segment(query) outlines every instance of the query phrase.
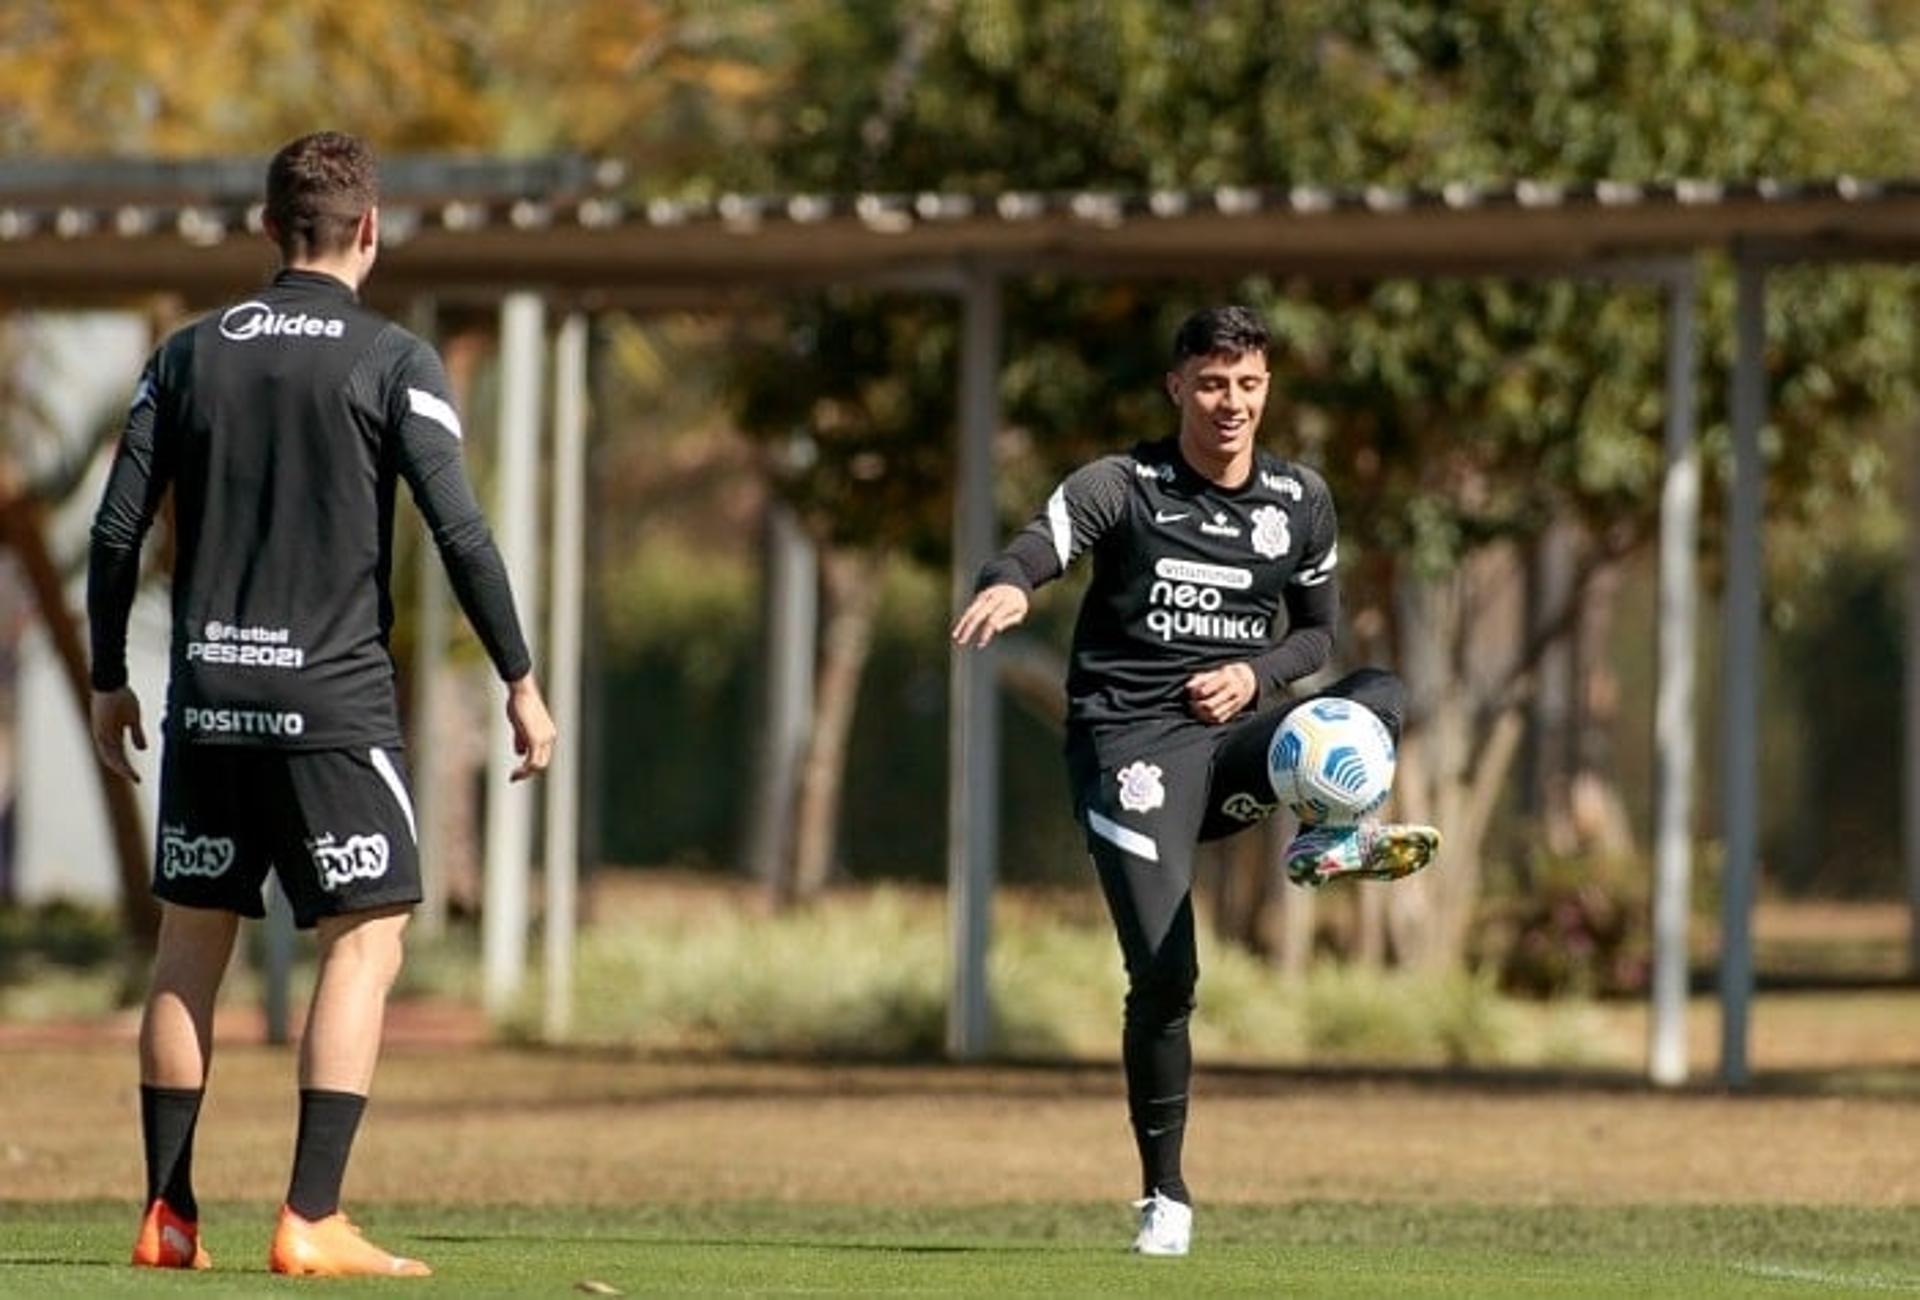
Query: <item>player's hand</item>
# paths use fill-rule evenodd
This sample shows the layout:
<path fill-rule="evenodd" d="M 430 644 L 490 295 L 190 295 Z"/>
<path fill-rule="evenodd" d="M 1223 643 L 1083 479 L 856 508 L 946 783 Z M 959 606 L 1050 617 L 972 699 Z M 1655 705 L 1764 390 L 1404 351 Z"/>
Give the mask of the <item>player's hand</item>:
<path fill-rule="evenodd" d="M 1257 697 L 1258 683 L 1251 666 L 1244 662 L 1236 662 L 1196 674 L 1189 679 L 1186 686 L 1189 708 L 1201 721 L 1214 724 L 1224 723 L 1239 713 Z"/>
<path fill-rule="evenodd" d="M 1027 593 L 1015 585 L 1004 583 L 987 587 L 976 595 L 953 627 L 951 637 L 956 644 L 986 647 L 996 634 L 1022 623 L 1027 614 L 1031 603 Z"/>
<path fill-rule="evenodd" d="M 521 756 L 521 763 L 510 775 L 510 781 L 517 782 L 548 769 L 558 734 L 534 675 L 529 673 L 509 684 L 506 715 L 513 733 L 515 753 Z"/>
<path fill-rule="evenodd" d="M 125 739 L 130 733 L 135 749 L 145 751 L 147 743 L 142 724 L 139 699 L 131 687 L 123 687 L 113 691 L 92 693 L 90 708 L 90 729 L 98 760 L 111 772 L 137 784 L 141 780 L 125 750 Z"/>

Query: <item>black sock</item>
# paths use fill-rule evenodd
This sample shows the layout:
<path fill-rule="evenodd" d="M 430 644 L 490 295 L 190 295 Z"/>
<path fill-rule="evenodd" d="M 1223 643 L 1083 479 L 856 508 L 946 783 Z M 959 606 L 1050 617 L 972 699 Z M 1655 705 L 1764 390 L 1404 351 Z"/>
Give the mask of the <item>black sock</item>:
<path fill-rule="evenodd" d="M 345 1169 L 367 1099 L 364 1095 L 316 1089 L 301 1089 L 299 1116 L 294 1162 L 287 1203 L 299 1216 L 312 1222 L 337 1212 Z"/>
<path fill-rule="evenodd" d="M 197 1221 L 197 1204 L 192 1187 L 192 1146 L 205 1089 L 167 1088 L 142 1084 L 140 1089 L 142 1130 L 147 1174 L 147 1202 L 162 1198 L 179 1216 Z"/>
<path fill-rule="evenodd" d="M 1142 1007 L 1130 1006 L 1123 1044 L 1129 1099 L 1129 1113 L 1141 1161 L 1143 1197 L 1158 1193 L 1185 1204 L 1192 1203 L 1181 1168 L 1192 1061 L 1187 1012 L 1184 1006 L 1171 1019 L 1139 1014 L 1152 1006 L 1151 999 L 1141 999 Z"/>

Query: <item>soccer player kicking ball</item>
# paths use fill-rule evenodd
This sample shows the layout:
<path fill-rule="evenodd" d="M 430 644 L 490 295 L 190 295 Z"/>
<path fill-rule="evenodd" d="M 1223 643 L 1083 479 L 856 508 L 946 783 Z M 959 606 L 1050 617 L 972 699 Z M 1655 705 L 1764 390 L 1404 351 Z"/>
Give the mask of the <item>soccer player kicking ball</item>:
<path fill-rule="evenodd" d="M 1267 329 L 1247 308 L 1225 307 L 1197 312 L 1178 331 L 1167 389 L 1179 413 L 1178 434 L 1080 467 L 1056 489 L 1039 515 L 981 570 L 975 596 L 951 631 L 955 643 L 982 646 L 1027 616 L 1030 593 L 1090 553 L 1094 574 L 1078 618 L 1071 655 L 1067 760 L 1076 809 L 1118 933 L 1128 979 L 1122 1040 L 1130 1113 L 1142 1167 L 1141 1219 L 1133 1250 L 1149 1255 L 1185 1255 L 1194 1217 L 1180 1164 L 1192 1063 L 1188 1028 L 1198 971 L 1191 889 L 1196 844 L 1246 829 L 1275 810 L 1266 749 L 1280 720 L 1297 704 L 1285 688 L 1328 662 L 1337 619 L 1335 511 L 1322 477 L 1254 445 L 1269 387 Z M 1286 850 L 1286 870 L 1296 883 L 1314 885 L 1348 877 L 1396 879 L 1428 865 L 1440 842 L 1432 828 L 1368 823 L 1356 827 L 1307 829 Z M 1396 676 L 1362 669 L 1324 692 L 1364 703 L 1398 736 L 1405 694 Z M 1284 633 L 1272 631 L 1284 607 Z"/>
<path fill-rule="evenodd" d="M 153 355 L 139 382 L 92 535 L 88 601 L 92 636 L 92 734 L 102 763 L 135 781 L 124 740 L 145 749 L 140 703 L 126 683 L 125 640 L 143 538 L 169 486 L 176 504 L 172 642 L 154 891 L 163 904 L 157 956 L 139 1039 L 148 1205 L 132 1255 L 139 1267 L 207 1268 L 191 1175 L 193 1139 L 211 1057 L 213 1007 L 242 916 L 261 917 L 263 879 L 273 869 L 301 927 L 317 929 L 320 966 L 299 1055 L 299 1115 L 290 1186 L 268 1253 L 271 1270 L 287 1274 L 425 1276 L 430 1269 L 370 1244 L 339 1209 L 341 1183 L 377 1059 L 387 994 L 402 961 L 402 930 L 421 895 L 414 818 L 406 782 L 390 652 L 392 527 L 396 480 L 403 477 L 431 530 L 458 598 L 508 689 L 507 708 L 523 779 L 547 767 L 556 735 L 534 676 L 504 568 L 461 464 L 461 427 L 439 359 L 427 344 L 357 301 L 378 252 L 377 174 L 370 149 L 352 136 L 320 132 L 288 143 L 268 167 L 265 223 L 286 267 L 255 295 L 173 333 Z"/>

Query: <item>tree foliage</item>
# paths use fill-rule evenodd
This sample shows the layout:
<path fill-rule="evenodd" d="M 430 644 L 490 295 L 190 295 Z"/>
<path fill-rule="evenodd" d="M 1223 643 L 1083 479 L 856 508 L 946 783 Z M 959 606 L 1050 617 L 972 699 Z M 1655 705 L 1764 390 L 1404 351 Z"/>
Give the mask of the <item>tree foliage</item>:
<path fill-rule="evenodd" d="M 598 0 L 556 6 L 533 0 L 421 1 L 368 5 L 345 0 L 242 0 L 224 5 L 195 0 L 17 0 L 0 8 L 0 153 L 152 155 L 165 156 L 258 152 L 307 131 L 328 127 L 358 132 L 391 153 L 487 149 L 518 153 L 562 149 L 620 154 L 684 177 L 727 155 L 711 147 L 767 84 L 765 44 L 778 27 L 767 6 L 682 0 Z"/>
<path fill-rule="evenodd" d="M 1219 0 L 1197 5 L 959 0 L 807 8 L 794 27 L 796 71 L 769 102 L 768 159 L 784 188 L 960 190 L 1483 183 L 1910 174 L 1916 145 L 1896 124 L 1914 99 L 1914 6 L 1801 0 L 1628 0 L 1608 6 L 1526 0 Z M 1495 671 L 1465 661 L 1500 547 L 1529 548 L 1556 519 L 1584 522 L 1588 574 L 1647 540 L 1657 513 L 1662 431 L 1662 314 L 1656 293 L 1599 279 L 1105 284 L 1029 279 L 1010 288 L 1006 410 L 1017 428 L 1007 480 L 1046 481 L 1100 449 L 1171 430 L 1157 387 L 1173 320 L 1201 302 L 1237 297 L 1265 309 L 1279 338 L 1269 439 L 1326 470 L 1341 504 L 1349 597 L 1369 627 L 1369 654 L 1425 662 L 1434 643 L 1451 657 L 1416 675 L 1416 806 L 1461 828 L 1455 843 L 1473 859 L 1500 774 L 1515 752 L 1514 711 L 1534 658 L 1525 645 L 1506 648 Z M 1769 304 L 1769 525 L 1812 533 L 1830 526 L 1841 503 L 1884 490 L 1885 465 L 1872 433 L 1912 409 L 1910 291 L 1904 271 L 1823 269 L 1776 275 Z M 795 308 L 808 327 L 777 370 L 747 362 L 743 410 L 749 429 L 786 438 L 845 407 L 812 402 L 861 374 L 861 359 L 804 341 L 861 337 L 864 358 L 953 356 L 954 316 L 823 297 Z M 893 448 L 857 485 L 842 458 L 819 457 L 793 483 L 805 500 L 921 501 L 915 550 L 936 555 L 946 537 L 948 462 L 916 447 L 950 443 L 954 402 L 953 365 L 865 370 L 912 420 L 870 420 L 861 433 Z M 1711 466 L 1724 472 L 1732 283 L 1711 264 L 1704 285 L 1701 415 Z M 1440 946 L 1457 951 L 1474 874 L 1462 864 L 1463 895 Z M 750 394 L 771 377 L 780 389 L 777 427 Z M 892 510 L 871 540 L 898 544 L 902 518 Z M 1010 515 L 1026 515 L 1040 494 L 1024 490 Z M 843 534 L 862 515 L 830 510 Z"/>

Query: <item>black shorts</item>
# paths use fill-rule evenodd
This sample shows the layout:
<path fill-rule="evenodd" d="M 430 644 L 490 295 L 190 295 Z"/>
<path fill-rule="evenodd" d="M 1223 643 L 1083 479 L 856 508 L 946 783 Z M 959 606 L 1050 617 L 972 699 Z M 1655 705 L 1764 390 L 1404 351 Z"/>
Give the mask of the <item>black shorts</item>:
<path fill-rule="evenodd" d="M 414 820 L 403 759 L 397 751 L 377 749 L 296 751 L 169 743 L 163 757 L 153 893 L 165 902 L 259 917 L 264 915 L 262 888 L 269 869 L 276 873 L 300 928 L 312 927 L 320 918 L 419 902 L 422 897 Z"/>

